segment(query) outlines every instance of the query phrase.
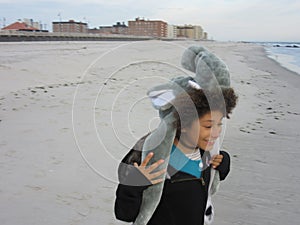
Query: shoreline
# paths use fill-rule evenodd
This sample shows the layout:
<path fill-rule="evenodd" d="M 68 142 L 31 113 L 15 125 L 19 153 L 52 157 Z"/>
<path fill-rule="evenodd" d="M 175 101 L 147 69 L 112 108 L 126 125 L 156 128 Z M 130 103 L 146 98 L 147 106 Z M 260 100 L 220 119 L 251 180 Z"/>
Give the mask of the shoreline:
<path fill-rule="evenodd" d="M 264 46 L 264 50 L 265 50 L 267 56 L 271 59 L 277 62 L 283 67 L 291 71 L 297 73 L 300 77 L 300 69 L 299 65 L 292 63 L 292 60 L 296 60 L 295 59 L 293 56 L 282 53 L 280 53 L 272 52 L 271 47 Z M 296 48 L 295 50 L 297 50 Z"/>
<path fill-rule="evenodd" d="M 290 84 L 296 86 L 294 87 L 300 86 L 300 74 L 286 67 L 276 60 L 270 57 L 269 56 L 267 51 L 263 46 L 259 45 L 258 45 L 261 49 L 259 50 L 261 54 L 258 54 L 254 56 L 250 56 L 249 58 L 251 59 L 250 64 L 251 64 L 256 67 L 260 70 L 267 72 L 269 72 L 278 78 L 284 81 L 288 81 Z M 283 76 L 280 74 L 286 74 L 289 76 Z M 258 64 L 259 60 L 263 60 L 260 63 L 259 62 Z M 253 58 L 258 56 L 258 59 Z"/>
<path fill-rule="evenodd" d="M 300 68 L 299 66 L 294 64 L 291 62 L 294 58 L 291 56 L 284 54 L 276 54 L 276 55 L 271 53 L 266 50 L 266 53 L 269 58 L 277 62 L 283 67 L 291 71 L 297 73 L 300 77 Z"/>

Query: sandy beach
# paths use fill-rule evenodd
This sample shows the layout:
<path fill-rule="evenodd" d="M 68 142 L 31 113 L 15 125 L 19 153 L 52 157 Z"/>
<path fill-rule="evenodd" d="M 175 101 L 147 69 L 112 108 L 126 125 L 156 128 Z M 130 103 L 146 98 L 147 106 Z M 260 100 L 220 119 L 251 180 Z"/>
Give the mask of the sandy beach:
<path fill-rule="evenodd" d="M 138 138 L 156 127 L 159 121 L 157 115 L 146 95 L 147 89 L 159 83 L 164 83 L 172 77 L 191 74 L 180 67 L 180 57 L 185 48 L 193 44 L 205 46 L 225 61 L 231 72 L 232 85 L 239 95 L 239 103 L 232 116 L 224 128 L 225 137 L 222 146 L 231 154 L 232 162 L 231 172 L 214 198 L 214 203 L 216 210 L 215 225 L 294 225 L 299 223 L 300 215 L 300 175 L 298 166 L 300 162 L 300 105 L 298 97 L 300 93 L 300 75 L 287 70 L 268 57 L 261 46 L 249 43 L 180 41 L 176 42 L 150 41 L 139 42 L 62 42 L 0 43 L 0 217 L 1 225 L 88 225 L 105 224 L 109 225 L 126 224 L 116 220 L 113 213 L 114 199 L 117 182 L 117 167 L 119 162 Z"/>

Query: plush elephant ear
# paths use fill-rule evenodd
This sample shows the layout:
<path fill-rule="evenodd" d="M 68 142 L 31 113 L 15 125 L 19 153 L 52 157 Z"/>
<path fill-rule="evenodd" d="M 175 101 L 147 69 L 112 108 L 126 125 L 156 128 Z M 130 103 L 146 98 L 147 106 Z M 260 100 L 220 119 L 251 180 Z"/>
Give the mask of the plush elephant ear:
<path fill-rule="evenodd" d="M 215 55 L 203 47 L 201 46 L 192 46 L 185 50 L 182 57 L 181 63 L 184 68 L 193 72 L 197 75 L 194 78 L 197 83 L 204 89 L 209 89 L 216 88 L 217 86 L 230 87 L 230 76 L 229 71 L 225 63 Z"/>
<path fill-rule="evenodd" d="M 196 67 L 199 57 L 204 53 L 208 51 L 203 47 L 201 46 L 192 46 L 190 47 L 184 51 L 184 52 L 181 59 L 181 63 L 183 67 L 184 68 L 190 71 L 195 73 L 196 71 Z"/>
<path fill-rule="evenodd" d="M 174 94 L 173 90 L 169 89 L 165 89 L 163 90 L 154 90 L 149 92 L 148 95 L 151 100 L 154 107 L 155 108 L 161 111 L 167 110 L 168 109 L 172 107 L 172 102 L 175 98 L 175 94 Z"/>

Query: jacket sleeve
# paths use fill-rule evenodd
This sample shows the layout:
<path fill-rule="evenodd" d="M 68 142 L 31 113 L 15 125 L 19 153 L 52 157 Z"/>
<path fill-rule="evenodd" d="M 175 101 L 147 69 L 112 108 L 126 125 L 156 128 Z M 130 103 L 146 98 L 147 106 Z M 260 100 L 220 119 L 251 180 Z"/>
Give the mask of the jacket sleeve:
<path fill-rule="evenodd" d="M 136 218 L 139 212 L 140 206 L 142 202 L 143 191 L 148 187 L 151 183 L 140 171 L 133 166 L 129 164 L 129 165 L 122 162 L 119 167 L 119 184 L 117 188 L 116 195 L 115 205 L 114 209 L 116 218 L 123 221 L 129 222 L 133 222 Z"/>
<path fill-rule="evenodd" d="M 223 151 L 220 151 L 220 154 L 223 155 L 223 159 L 221 164 L 216 168 L 219 172 L 220 178 L 220 180 L 224 180 L 226 178 L 230 171 L 230 156 L 227 152 Z"/>
<path fill-rule="evenodd" d="M 134 222 L 139 212 L 142 201 L 143 191 L 152 184 L 137 168 L 136 169 L 133 165 L 134 162 L 141 163 L 141 151 L 137 151 L 142 148 L 136 145 L 125 157 L 120 164 L 118 170 L 119 183 L 116 192 L 116 196 L 114 208 L 115 215 L 117 219 L 128 222 Z M 137 144 L 142 144 L 138 142 Z"/>
<path fill-rule="evenodd" d="M 142 202 L 142 197 L 143 191 L 148 187 L 146 186 L 131 186 L 127 185 L 119 184 L 116 193 L 116 197 L 114 209 L 115 215 L 118 220 L 120 220 L 128 222 L 134 222 L 139 212 L 140 206 Z"/>

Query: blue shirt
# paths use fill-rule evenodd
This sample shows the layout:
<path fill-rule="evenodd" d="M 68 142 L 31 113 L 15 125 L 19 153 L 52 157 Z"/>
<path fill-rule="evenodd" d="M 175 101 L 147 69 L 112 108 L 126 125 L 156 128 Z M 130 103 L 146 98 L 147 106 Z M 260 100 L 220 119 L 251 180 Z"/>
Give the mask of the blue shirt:
<path fill-rule="evenodd" d="M 192 160 L 188 158 L 185 154 L 174 145 L 172 147 L 169 163 L 174 169 L 187 173 L 196 177 L 199 178 L 201 177 L 201 173 L 203 165 L 202 160 Z"/>

